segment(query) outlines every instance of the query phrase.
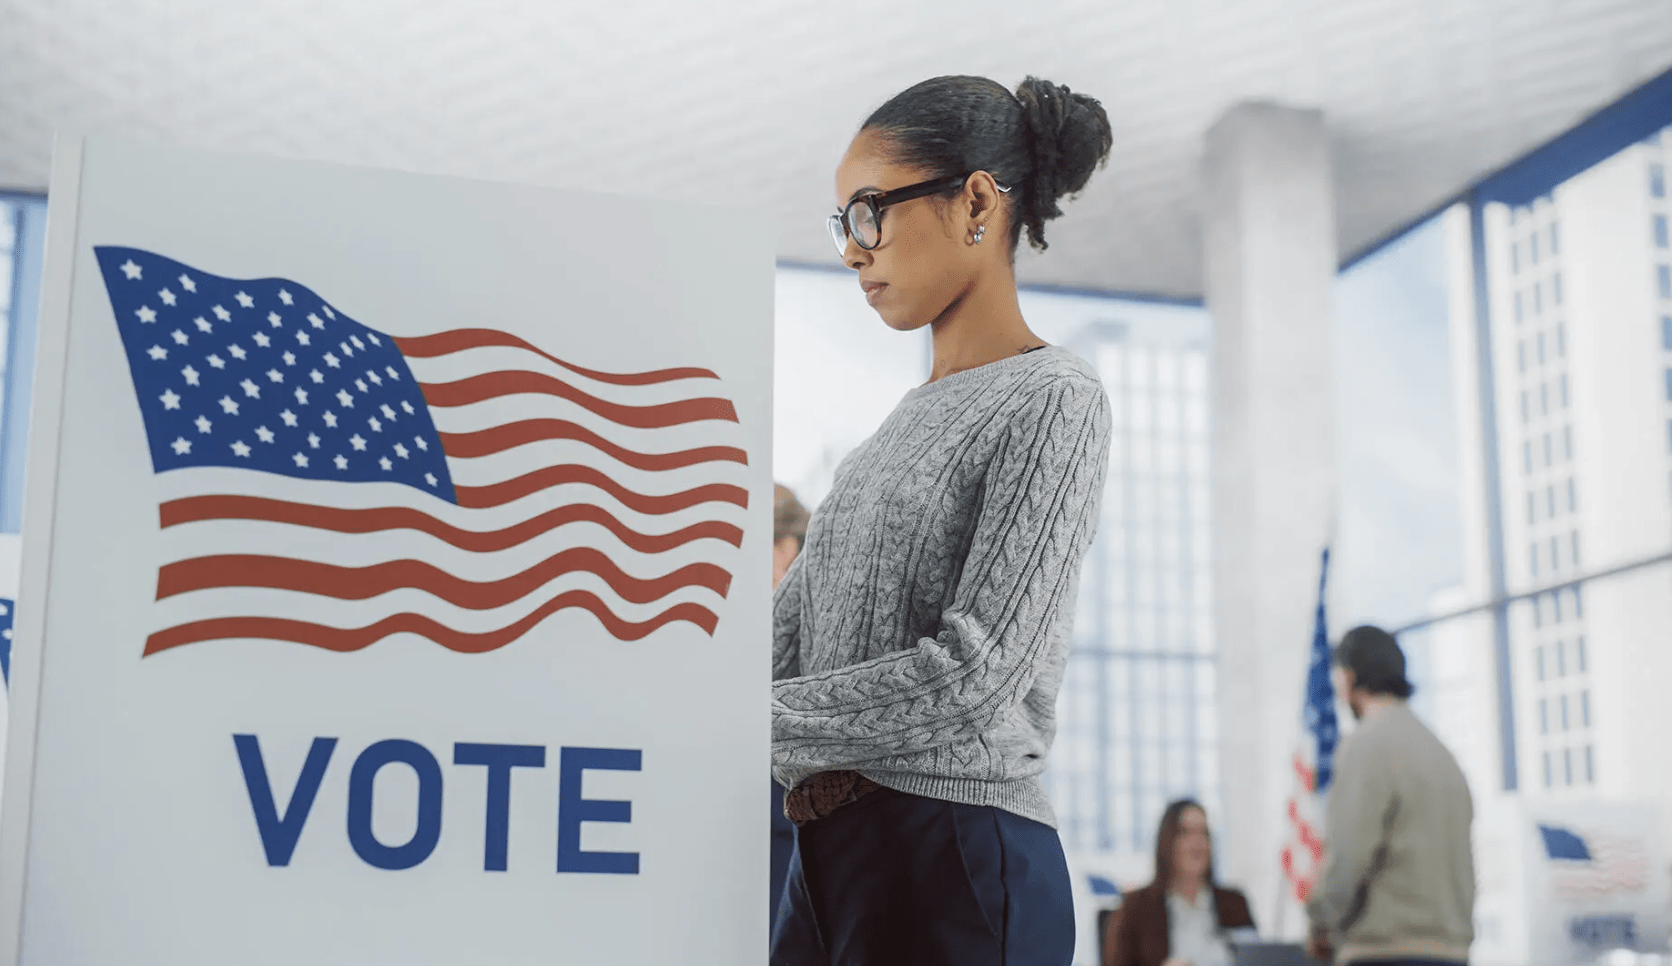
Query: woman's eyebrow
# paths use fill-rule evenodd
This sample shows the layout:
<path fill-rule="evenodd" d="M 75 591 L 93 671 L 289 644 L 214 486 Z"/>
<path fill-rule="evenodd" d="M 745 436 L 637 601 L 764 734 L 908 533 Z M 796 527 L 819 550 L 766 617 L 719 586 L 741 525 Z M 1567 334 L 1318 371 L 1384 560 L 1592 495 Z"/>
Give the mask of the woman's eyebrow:
<path fill-rule="evenodd" d="M 858 189 L 849 196 L 848 201 L 850 203 L 862 195 L 873 193 L 880 193 L 880 189 L 874 186 L 866 186 Z"/>

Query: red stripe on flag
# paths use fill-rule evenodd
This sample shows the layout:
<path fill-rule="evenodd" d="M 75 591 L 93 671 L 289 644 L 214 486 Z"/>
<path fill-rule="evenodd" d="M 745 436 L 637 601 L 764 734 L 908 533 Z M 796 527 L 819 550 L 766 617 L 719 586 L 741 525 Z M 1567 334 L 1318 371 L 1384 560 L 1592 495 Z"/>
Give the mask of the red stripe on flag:
<path fill-rule="evenodd" d="M 692 378 L 719 378 L 712 370 L 697 368 L 676 368 L 640 373 L 609 373 L 578 366 L 556 357 L 509 333 L 486 329 L 460 329 L 425 336 L 393 339 L 401 353 L 410 358 L 433 358 L 479 347 L 510 347 L 526 350 L 571 371 L 596 381 L 619 385 L 647 385 Z"/>
<path fill-rule="evenodd" d="M 570 440 L 585 443 L 627 465 L 641 470 L 658 471 L 682 468 L 709 462 L 732 462 L 747 465 L 747 455 L 741 448 L 714 446 L 662 454 L 648 454 L 626 449 L 573 422 L 555 419 L 536 419 L 510 423 L 471 433 L 438 433 L 447 455 L 452 457 L 471 458 L 491 455 L 531 443 L 558 440 Z"/>
<path fill-rule="evenodd" d="M 744 488 L 723 484 L 711 484 L 663 496 L 648 496 L 627 489 L 605 474 L 591 467 L 576 465 L 558 465 L 540 469 L 499 483 L 482 486 L 455 486 L 455 498 L 460 506 L 477 509 L 500 506 L 548 488 L 573 483 L 589 484 L 603 490 L 634 511 L 654 515 L 673 513 L 711 501 L 728 503 L 747 508 L 749 496 Z"/>
<path fill-rule="evenodd" d="M 258 587 L 293 591 L 344 600 L 363 600 L 401 589 L 417 589 L 460 607 L 478 611 L 505 606 L 523 598 L 559 576 L 586 572 L 601 577 L 618 596 L 631 603 L 648 604 L 686 587 L 701 587 L 726 596 L 732 576 L 717 566 L 705 563 L 691 564 L 655 579 L 630 577 L 598 549 L 583 547 L 565 550 L 517 574 L 493 581 L 466 581 L 428 563 L 412 560 L 399 560 L 362 567 L 347 567 L 282 557 L 228 554 L 194 558 L 163 565 L 159 570 L 157 596 L 159 600 L 199 590 L 239 587 Z"/>
<path fill-rule="evenodd" d="M 518 639 L 547 617 L 560 610 L 572 608 L 590 611 L 615 639 L 626 641 L 640 640 L 665 625 L 679 621 L 692 623 L 712 636 L 718 618 L 706 608 L 690 603 L 681 603 L 645 622 L 628 622 L 614 615 L 598 597 L 583 591 L 572 591 L 554 598 L 523 619 L 498 630 L 478 633 L 460 632 L 421 615 L 406 613 L 391 616 L 366 627 L 345 629 L 288 619 L 249 617 L 218 618 L 179 625 L 150 635 L 143 656 L 202 641 L 250 638 L 292 642 L 338 652 L 358 651 L 396 633 L 414 633 L 458 653 L 480 653 L 495 650 Z"/>
<path fill-rule="evenodd" d="M 721 398 L 695 398 L 648 406 L 632 406 L 609 402 L 590 395 L 552 376 L 529 371 L 500 371 L 480 374 L 445 383 L 420 383 L 427 404 L 436 407 L 456 407 L 513 395 L 532 394 L 553 396 L 573 403 L 603 418 L 632 428 L 661 428 L 709 420 L 738 421 L 733 403 Z"/>

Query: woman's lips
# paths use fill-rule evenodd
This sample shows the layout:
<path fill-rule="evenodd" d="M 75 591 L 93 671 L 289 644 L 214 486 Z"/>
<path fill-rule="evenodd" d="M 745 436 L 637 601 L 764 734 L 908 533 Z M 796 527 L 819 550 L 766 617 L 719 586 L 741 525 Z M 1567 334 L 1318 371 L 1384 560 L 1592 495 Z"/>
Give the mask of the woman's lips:
<path fill-rule="evenodd" d="M 868 303 L 874 305 L 881 292 L 887 287 L 887 283 L 872 281 L 862 281 L 861 285 Z"/>

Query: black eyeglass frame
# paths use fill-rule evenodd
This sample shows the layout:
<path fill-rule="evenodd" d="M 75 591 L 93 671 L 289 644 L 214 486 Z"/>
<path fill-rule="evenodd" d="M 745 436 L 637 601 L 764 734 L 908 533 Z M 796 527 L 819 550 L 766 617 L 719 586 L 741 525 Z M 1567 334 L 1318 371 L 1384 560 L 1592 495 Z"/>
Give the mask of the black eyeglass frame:
<path fill-rule="evenodd" d="M 938 178 L 895 189 L 861 195 L 853 199 L 837 214 L 829 216 L 828 223 L 831 227 L 833 242 L 836 236 L 835 228 L 840 228 L 844 242 L 840 247 L 845 251 L 845 239 L 851 239 L 864 250 L 873 250 L 881 244 L 882 234 L 882 210 L 887 207 L 902 202 L 962 187 L 974 172 L 962 176 Z M 849 223 L 849 217 L 855 206 L 863 204 L 869 206 L 877 226 L 878 241 L 872 245 L 866 245 L 854 234 Z"/>

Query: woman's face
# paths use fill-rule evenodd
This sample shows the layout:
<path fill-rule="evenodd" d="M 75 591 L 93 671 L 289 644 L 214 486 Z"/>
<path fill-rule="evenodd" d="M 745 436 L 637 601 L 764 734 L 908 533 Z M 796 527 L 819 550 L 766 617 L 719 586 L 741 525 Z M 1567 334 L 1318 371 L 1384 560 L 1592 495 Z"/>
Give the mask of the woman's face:
<path fill-rule="evenodd" d="M 988 219 L 985 246 L 971 245 L 964 226 L 969 214 L 960 198 L 948 204 L 941 195 L 903 201 L 881 210 L 881 242 L 872 250 L 863 249 L 849 237 L 843 261 L 857 272 L 868 302 L 890 328 L 908 332 L 933 322 L 970 289 L 981 266 L 977 249 L 991 249 L 1001 244 L 993 236 L 1000 233 L 996 218 Z M 873 131 L 862 131 L 851 144 L 836 173 L 837 209 L 842 209 L 857 196 L 910 186 L 929 179 L 934 173 L 892 162 L 887 143 Z"/>
<path fill-rule="evenodd" d="M 1206 875 L 1211 861 L 1211 841 L 1205 814 L 1200 808 L 1187 808 L 1181 813 L 1178 833 L 1173 846 L 1173 865 L 1175 874 L 1198 878 Z"/>

